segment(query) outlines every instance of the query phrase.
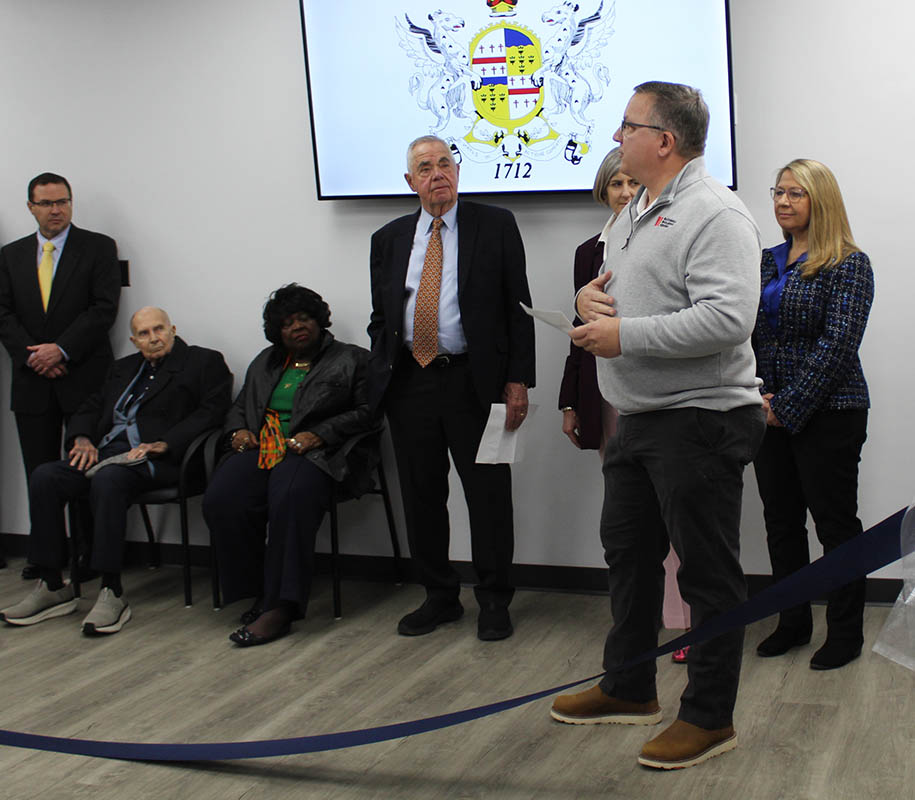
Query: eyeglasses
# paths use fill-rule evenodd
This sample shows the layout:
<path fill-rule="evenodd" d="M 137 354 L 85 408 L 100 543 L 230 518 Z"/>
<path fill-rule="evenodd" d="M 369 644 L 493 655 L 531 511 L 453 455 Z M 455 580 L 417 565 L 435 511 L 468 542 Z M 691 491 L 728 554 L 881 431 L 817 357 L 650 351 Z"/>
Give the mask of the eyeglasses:
<path fill-rule="evenodd" d="M 620 124 L 619 129 L 622 135 L 633 132 L 638 128 L 646 128 L 661 131 L 667 131 L 667 129 L 657 125 L 636 123 L 628 121 L 624 118 Z"/>
<path fill-rule="evenodd" d="M 770 187 L 770 196 L 775 201 L 779 201 L 787 196 L 790 203 L 798 203 L 808 195 L 804 189 L 794 187 L 786 190 L 780 187 Z"/>
<path fill-rule="evenodd" d="M 44 209 L 52 208 L 64 209 L 71 203 L 71 198 L 63 198 L 65 199 L 51 200 L 30 201 L 30 204 Z"/>

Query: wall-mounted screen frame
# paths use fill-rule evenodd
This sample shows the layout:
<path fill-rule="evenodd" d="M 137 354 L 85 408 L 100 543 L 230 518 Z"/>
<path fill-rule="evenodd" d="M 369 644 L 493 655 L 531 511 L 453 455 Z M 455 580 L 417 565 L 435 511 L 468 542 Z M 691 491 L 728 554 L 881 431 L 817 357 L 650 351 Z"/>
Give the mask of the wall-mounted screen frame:
<path fill-rule="evenodd" d="M 687 83 L 701 89 L 712 114 L 705 160 L 710 172 L 728 186 L 737 187 L 728 4 L 726 0 L 497 0 L 402 0 L 393 3 L 357 0 L 341 5 L 319 0 L 300 1 L 318 199 L 358 198 L 409 195 L 403 176 L 407 143 L 429 132 L 448 142 L 461 166 L 462 194 L 589 191 L 602 156 L 616 145 L 612 139 L 634 86 L 649 79 Z"/>

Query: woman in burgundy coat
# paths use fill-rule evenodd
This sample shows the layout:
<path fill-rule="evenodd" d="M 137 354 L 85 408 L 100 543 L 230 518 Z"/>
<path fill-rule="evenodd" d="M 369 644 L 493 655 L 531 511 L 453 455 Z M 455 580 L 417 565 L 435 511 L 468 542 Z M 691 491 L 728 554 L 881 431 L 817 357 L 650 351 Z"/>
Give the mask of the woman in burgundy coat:
<path fill-rule="evenodd" d="M 559 398 L 559 407 L 563 415 L 562 430 L 576 447 L 583 449 L 602 449 L 603 444 L 615 429 L 616 411 L 602 399 L 598 388 L 594 356 L 570 343 L 570 351 L 565 363 Z M 639 187 L 638 181 L 619 171 L 621 156 L 617 147 L 606 155 L 597 172 L 593 189 L 593 196 L 597 202 L 610 208 L 612 213 L 601 233 L 587 240 L 577 248 L 574 261 L 574 284 L 576 293 L 586 284 L 598 276 L 604 261 L 604 241 L 618 214 L 635 194 Z"/>

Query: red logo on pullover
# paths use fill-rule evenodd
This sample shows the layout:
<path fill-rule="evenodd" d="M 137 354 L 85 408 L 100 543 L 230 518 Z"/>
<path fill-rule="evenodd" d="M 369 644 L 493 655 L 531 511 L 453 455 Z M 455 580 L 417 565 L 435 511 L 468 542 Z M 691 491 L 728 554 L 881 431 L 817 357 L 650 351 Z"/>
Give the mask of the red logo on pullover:
<path fill-rule="evenodd" d="M 655 224 L 655 227 L 663 227 L 665 228 L 670 227 L 677 222 L 673 219 L 662 215 L 657 217 Z"/>

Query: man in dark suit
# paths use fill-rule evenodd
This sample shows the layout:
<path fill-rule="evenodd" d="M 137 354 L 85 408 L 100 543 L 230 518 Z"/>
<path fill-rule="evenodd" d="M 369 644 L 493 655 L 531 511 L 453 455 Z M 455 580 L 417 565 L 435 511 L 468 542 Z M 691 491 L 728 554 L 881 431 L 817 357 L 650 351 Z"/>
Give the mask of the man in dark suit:
<path fill-rule="evenodd" d="M 469 511 L 473 561 L 479 579 L 474 592 L 480 607 L 477 636 L 485 640 L 506 639 L 513 631 L 508 609 L 514 590 L 509 576 L 514 546 L 510 466 L 474 463 L 491 403 L 506 403 L 506 429 L 517 430 L 527 414 L 527 390 L 535 381 L 534 326 L 518 302 L 530 303 L 522 241 L 513 216 L 507 210 L 458 200 L 459 169 L 445 141 L 425 135 L 408 146 L 406 182 L 420 198 L 421 210 L 387 224 L 373 235 L 371 245 L 372 313 L 368 331 L 372 341 L 370 398 L 374 407 L 382 403 L 389 420 L 398 465 L 412 559 L 428 597 L 421 607 L 401 619 L 397 630 L 404 635 L 421 635 L 461 616 L 459 576 L 449 561 L 448 477 L 450 452 L 461 480 Z"/>
<path fill-rule="evenodd" d="M 109 237 L 72 226 L 72 192 L 65 177 L 46 172 L 31 180 L 28 189 L 28 207 L 38 223 L 38 232 L 0 248 L 0 339 L 10 354 L 12 365 L 11 407 L 15 414 L 27 479 L 38 465 L 60 458 L 63 425 L 89 394 L 100 386 L 114 357 L 107 334 L 117 315 L 121 284 L 115 241 Z"/>
<path fill-rule="evenodd" d="M 151 488 L 175 483 L 184 452 L 195 437 L 209 428 L 220 426 L 231 402 L 232 376 L 220 352 L 189 345 L 180 339 L 164 310 L 144 307 L 131 318 L 132 340 L 139 352 L 114 362 L 102 387 L 85 401 L 68 424 L 69 459 L 47 463 L 35 469 L 29 484 L 31 524 L 29 559 L 41 572 L 34 590 L 21 602 L 0 612 L 4 620 L 11 625 L 29 625 L 74 611 L 77 605 L 72 586 L 62 581 L 62 569 L 68 559 L 62 507 L 68 500 L 88 496 L 94 519 L 92 567 L 103 575 L 99 598 L 81 626 L 87 635 L 118 632 L 131 615 L 120 581 L 128 506 L 135 497 Z M 90 476 L 86 471 L 107 459 L 115 459 Z"/>

